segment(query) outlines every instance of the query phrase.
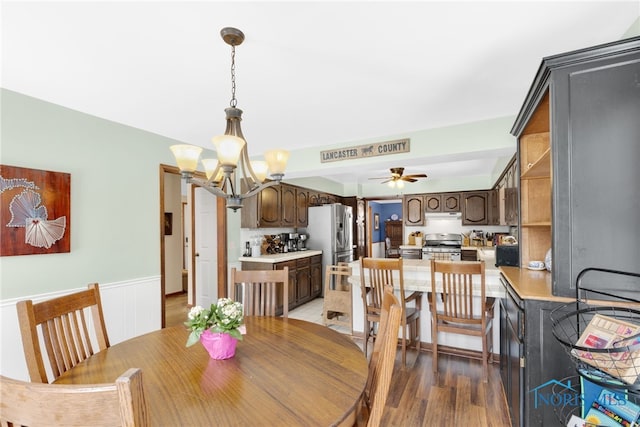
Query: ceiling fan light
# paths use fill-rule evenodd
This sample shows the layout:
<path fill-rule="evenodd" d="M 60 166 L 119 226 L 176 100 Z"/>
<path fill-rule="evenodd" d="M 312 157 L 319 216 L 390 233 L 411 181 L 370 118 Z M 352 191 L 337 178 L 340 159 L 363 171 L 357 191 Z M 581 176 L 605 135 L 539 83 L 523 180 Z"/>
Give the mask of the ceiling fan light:
<path fill-rule="evenodd" d="M 399 179 L 396 183 L 397 188 L 401 189 L 404 188 L 404 181 L 400 180 Z"/>
<path fill-rule="evenodd" d="M 391 188 L 395 188 L 395 182 L 396 181 L 390 180 L 387 185 Z"/>

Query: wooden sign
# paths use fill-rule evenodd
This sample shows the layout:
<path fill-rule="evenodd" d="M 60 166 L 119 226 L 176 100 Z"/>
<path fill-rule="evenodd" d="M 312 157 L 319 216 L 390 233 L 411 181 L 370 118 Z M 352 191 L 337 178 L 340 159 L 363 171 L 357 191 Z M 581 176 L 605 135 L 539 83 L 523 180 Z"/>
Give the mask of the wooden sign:
<path fill-rule="evenodd" d="M 321 163 L 331 162 L 387 155 L 410 152 L 410 139 L 405 139 L 376 143 L 356 146 L 323 151 L 320 152 L 321 158 Z"/>
<path fill-rule="evenodd" d="M 17 167 L 4 165 L 0 165 L 0 256 L 26 255 L 70 252 L 70 174 Z"/>

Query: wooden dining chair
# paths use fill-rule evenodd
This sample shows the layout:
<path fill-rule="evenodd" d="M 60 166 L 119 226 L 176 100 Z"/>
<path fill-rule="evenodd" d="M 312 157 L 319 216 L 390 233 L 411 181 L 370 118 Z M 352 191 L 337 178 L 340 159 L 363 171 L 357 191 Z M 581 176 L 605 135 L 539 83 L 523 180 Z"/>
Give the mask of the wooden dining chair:
<path fill-rule="evenodd" d="M 419 355 L 420 350 L 420 328 L 421 292 L 412 292 L 409 296 L 405 295 L 403 275 L 403 258 L 392 259 L 374 258 L 360 258 L 360 267 L 361 289 L 364 307 L 364 343 L 363 348 L 366 356 L 367 352 L 368 342 L 371 337 L 375 338 L 375 326 L 379 321 L 381 304 L 385 285 L 392 286 L 400 295 L 399 299 L 402 312 L 401 320 L 402 340 L 401 344 L 402 350 L 402 366 L 406 366 L 406 348 L 414 344 Z"/>
<path fill-rule="evenodd" d="M 378 332 L 369 363 L 368 377 L 359 411 L 356 420 L 356 425 L 366 425 L 370 427 L 376 427 L 380 425 L 389 391 L 396 357 L 397 343 L 397 332 L 401 323 L 402 311 L 401 304 L 393 293 L 393 288 L 389 286 L 385 289 L 382 299 Z"/>
<path fill-rule="evenodd" d="M 232 267 L 231 274 L 232 300 L 243 302 L 244 311 L 244 315 L 249 316 L 275 316 L 278 308 L 279 301 L 282 301 L 282 317 L 288 318 L 289 290 L 289 271 L 287 266 L 281 270 L 237 270 Z M 277 286 L 282 282 L 282 287 Z"/>
<path fill-rule="evenodd" d="M 485 279 L 485 261 L 443 261 L 431 260 L 431 276 L 432 292 L 429 297 L 431 315 L 432 337 L 432 356 L 434 377 L 438 374 L 438 332 L 445 332 L 481 337 L 482 347 L 483 379 L 485 383 L 488 379 L 488 364 L 492 356 L 492 329 L 495 298 L 486 298 Z M 437 293 L 436 286 L 441 283 L 442 291 Z"/>
<path fill-rule="evenodd" d="M 88 285 L 86 290 L 35 303 L 31 300 L 24 300 L 17 303 L 17 312 L 25 357 L 31 382 L 49 383 L 48 377 L 40 344 L 42 338 L 53 377 L 51 381 L 98 351 L 106 349 L 110 346 L 104 319 L 98 283 Z M 90 309 L 92 328 L 96 341 L 91 338 L 87 313 Z"/>
<path fill-rule="evenodd" d="M 333 325 L 348 328 L 349 334 L 352 334 L 352 297 L 351 284 L 347 282 L 351 274 L 351 267 L 346 263 L 340 263 L 337 265 L 326 265 L 323 305 L 323 322 L 325 326 Z"/>
<path fill-rule="evenodd" d="M 143 387 L 141 369 L 133 368 L 123 373 L 114 383 L 104 384 L 79 384 L 69 385 L 26 382 L 0 376 L 0 425 L 16 427 L 21 426 L 126 426 L 136 426 L 145 427 L 150 425 L 148 408 Z"/>

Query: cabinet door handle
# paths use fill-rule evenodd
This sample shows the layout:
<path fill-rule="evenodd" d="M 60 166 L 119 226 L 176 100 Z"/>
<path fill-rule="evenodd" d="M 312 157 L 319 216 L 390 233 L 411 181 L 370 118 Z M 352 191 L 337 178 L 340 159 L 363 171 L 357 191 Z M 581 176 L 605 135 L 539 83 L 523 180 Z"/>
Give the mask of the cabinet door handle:
<path fill-rule="evenodd" d="M 525 368 L 525 359 L 524 357 L 520 357 L 520 366 L 521 368 Z"/>

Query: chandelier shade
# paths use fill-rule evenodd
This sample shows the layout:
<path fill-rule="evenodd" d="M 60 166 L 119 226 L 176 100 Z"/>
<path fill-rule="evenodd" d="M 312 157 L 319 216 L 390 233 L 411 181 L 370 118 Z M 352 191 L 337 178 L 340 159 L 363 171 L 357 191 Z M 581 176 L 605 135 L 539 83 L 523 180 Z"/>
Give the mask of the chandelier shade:
<path fill-rule="evenodd" d="M 200 155 L 202 151 L 201 147 L 181 144 L 170 147 L 183 177 L 187 183 L 192 183 L 200 186 L 218 197 L 226 198 L 227 207 L 235 211 L 242 206 L 242 200 L 252 196 L 266 188 L 279 184 L 283 177 L 289 155 L 289 151 L 281 150 L 270 150 L 264 153 L 265 160 L 250 160 L 246 141 L 240 125 L 242 118 L 242 110 L 236 107 L 237 103 L 235 95 L 235 46 L 240 45 L 244 40 L 244 35 L 240 30 L 228 27 L 221 30 L 221 35 L 224 41 L 232 47 L 231 64 L 232 90 L 232 96 L 229 107 L 225 109 L 226 119 L 226 128 L 224 134 L 212 137 L 212 141 L 217 153 L 217 159 L 201 159 L 207 179 L 205 180 L 194 177 L 194 173 L 197 169 Z M 267 174 L 270 174 L 272 180 L 266 180 Z"/>

